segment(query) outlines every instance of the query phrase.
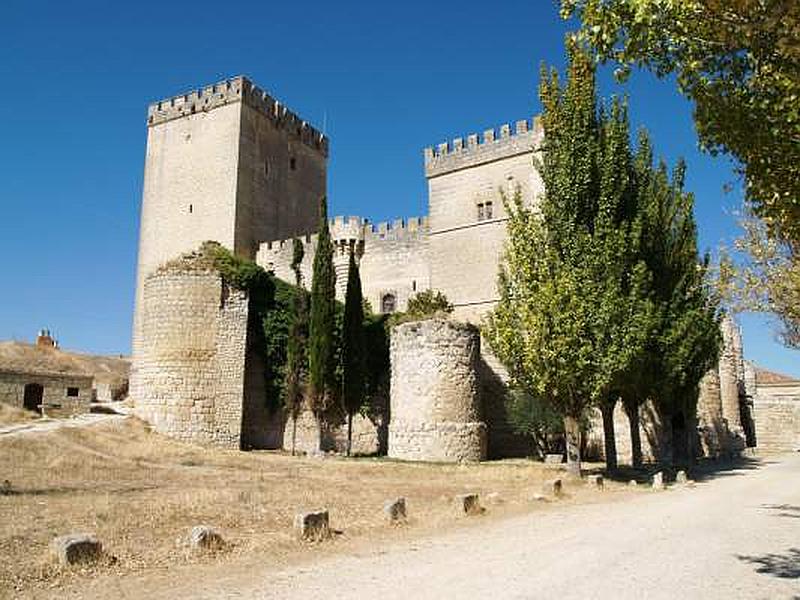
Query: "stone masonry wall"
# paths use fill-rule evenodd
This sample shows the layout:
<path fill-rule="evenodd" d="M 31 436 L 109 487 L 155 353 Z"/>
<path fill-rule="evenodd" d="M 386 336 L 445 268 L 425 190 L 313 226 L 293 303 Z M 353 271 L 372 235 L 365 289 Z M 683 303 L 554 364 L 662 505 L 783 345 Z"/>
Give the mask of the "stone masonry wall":
<path fill-rule="evenodd" d="M 26 385 L 31 384 L 41 385 L 43 389 L 42 402 L 40 412 L 46 416 L 61 418 L 88 413 L 90 409 L 90 403 L 92 399 L 92 377 L 88 376 L 23 373 L 0 372 L 0 402 L 22 409 L 24 405 L 24 390 Z M 67 396 L 67 388 L 78 388 L 78 396 Z"/>
<path fill-rule="evenodd" d="M 500 259 L 506 237 L 506 216 L 500 192 L 512 196 L 518 187 L 525 203 L 532 204 L 543 187 L 533 164 L 534 152 L 542 136 L 542 130 L 533 122 L 523 120 L 516 123 L 514 130 L 508 124 L 501 127 L 498 135 L 494 129 L 487 130 L 481 139 L 476 135 L 467 136 L 466 142 L 460 138 L 425 151 L 425 165 L 429 198 L 431 288 L 443 291 L 455 308 L 454 318 L 479 324 L 485 313 L 493 307 L 497 299 L 496 283 Z M 492 215 L 479 214 L 478 204 L 485 207 L 488 202 L 492 204 Z"/>
<path fill-rule="evenodd" d="M 475 327 L 440 319 L 432 319 L 395 326 L 391 338 L 391 419 L 389 425 L 388 453 L 390 457 L 407 460 L 455 462 L 483 460 L 486 456 L 486 425 L 481 419 L 480 394 L 477 371 L 480 352 L 480 335 Z"/>
<path fill-rule="evenodd" d="M 430 287 L 427 219 L 411 218 L 405 221 L 372 225 L 359 217 L 335 217 L 329 224 L 334 247 L 334 261 L 337 277 L 337 298 L 344 302 L 350 248 L 354 247 L 359 263 L 363 297 L 370 302 L 373 312 L 381 312 L 383 298 L 387 293 L 394 296 L 397 310 L 404 310 L 411 296 Z M 291 267 L 293 244 L 291 239 L 262 243 L 255 261 L 262 267 L 273 272 L 279 278 L 290 283 L 295 281 Z M 301 269 L 304 286 L 310 288 L 317 235 L 300 236 L 305 248 Z"/>
<path fill-rule="evenodd" d="M 756 395 L 753 399 L 753 413 L 755 424 L 757 446 L 759 450 L 769 453 L 791 452 L 800 449 L 800 382 L 796 382 L 769 384 L 759 384 Z"/>
<path fill-rule="evenodd" d="M 131 394 L 137 415 L 151 424 L 156 431 L 187 441 L 239 448 L 241 444 L 242 420 L 247 335 L 248 301 L 246 293 L 227 286 L 216 271 L 170 270 L 156 273 L 145 281 L 143 300 L 143 344 L 141 352 L 134 358 L 131 381 Z"/>

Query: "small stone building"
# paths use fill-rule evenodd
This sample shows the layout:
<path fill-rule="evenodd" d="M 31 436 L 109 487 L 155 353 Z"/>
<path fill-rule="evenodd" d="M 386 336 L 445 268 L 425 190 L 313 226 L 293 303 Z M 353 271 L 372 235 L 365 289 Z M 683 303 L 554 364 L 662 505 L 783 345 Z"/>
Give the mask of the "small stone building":
<path fill-rule="evenodd" d="M 751 399 L 753 417 L 755 428 L 754 435 L 757 449 L 769 453 L 791 452 L 800 450 L 800 380 L 781 374 L 768 371 L 748 364 L 755 384 L 755 392 Z"/>
<path fill-rule="evenodd" d="M 0 402 L 51 417 L 66 417 L 89 412 L 93 393 L 93 374 L 76 354 L 61 351 L 47 331 L 42 331 L 34 344 L 12 341 L 0 342 Z"/>

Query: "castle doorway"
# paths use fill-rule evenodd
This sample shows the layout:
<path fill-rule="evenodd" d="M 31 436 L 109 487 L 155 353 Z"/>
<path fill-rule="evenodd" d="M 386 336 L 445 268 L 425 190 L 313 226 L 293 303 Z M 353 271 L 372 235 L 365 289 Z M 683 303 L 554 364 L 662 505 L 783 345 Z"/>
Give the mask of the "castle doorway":
<path fill-rule="evenodd" d="M 24 386 L 23 408 L 39 413 L 43 397 L 43 385 L 32 383 Z"/>

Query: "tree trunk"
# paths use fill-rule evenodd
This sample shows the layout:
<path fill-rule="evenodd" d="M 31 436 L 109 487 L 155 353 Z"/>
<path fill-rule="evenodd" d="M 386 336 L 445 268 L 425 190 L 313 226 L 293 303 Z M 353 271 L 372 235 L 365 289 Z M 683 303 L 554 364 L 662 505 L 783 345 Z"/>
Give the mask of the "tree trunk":
<path fill-rule="evenodd" d="M 662 468 L 671 469 L 674 464 L 674 440 L 672 422 L 672 414 L 663 414 L 659 413 L 658 436 L 659 463 Z"/>
<path fill-rule="evenodd" d="M 292 456 L 296 456 L 296 443 L 297 421 L 298 415 L 294 414 L 292 417 L 292 431 L 291 452 Z"/>
<path fill-rule="evenodd" d="M 579 476 L 581 471 L 581 455 L 580 451 L 581 443 L 581 435 L 579 419 L 571 416 L 565 416 L 563 420 L 565 432 L 565 436 L 567 463 L 567 468 L 570 473 L 575 474 Z"/>
<path fill-rule="evenodd" d="M 609 474 L 615 472 L 618 465 L 613 415 L 616 404 L 616 399 L 603 402 L 601 407 L 604 435 L 604 445 L 606 469 Z"/>
<path fill-rule="evenodd" d="M 627 401 L 624 404 L 625 411 L 629 421 L 631 446 L 631 463 L 633 468 L 641 468 L 643 461 L 639 409 L 639 402 Z"/>
<path fill-rule="evenodd" d="M 352 443 L 352 427 L 353 415 L 350 413 L 348 413 L 348 422 L 347 443 L 346 454 L 348 457 L 351 455 Z"/>

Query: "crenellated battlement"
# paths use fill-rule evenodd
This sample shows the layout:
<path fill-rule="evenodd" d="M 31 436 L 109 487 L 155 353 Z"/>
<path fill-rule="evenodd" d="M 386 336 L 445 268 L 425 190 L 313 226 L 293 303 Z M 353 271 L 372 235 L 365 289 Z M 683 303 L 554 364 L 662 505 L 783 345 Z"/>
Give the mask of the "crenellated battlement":
<path fill-rule="evenodd" d="M 431 178 L 442 174 L 533 151 L 541 140 L 543 132 L 538 116 L 530 120 L 520 120 L 515 122 L 514 127 L 507 123 L 484 131 L 482 135 L 472 133 L 465 138 L 459 137 L 424 150 L 425 169 L 426 177 Z"/>
<path fill-rule="evenodd" d="M 399 219 L 389 222 L 370 223 L 367 219 L 357 216 L 337 216 L 329 220 L 329 225 L 332 241 L 336 244 L 352 241 L 356 242 L 390 240 L 400 240 L 406 237 L 412 237 L 427 234 L 429 229 L 428 216 Z M 261 254 L 290 252 L 293 244 L 293 238 L 279 240 L 275 240 L 262 243 L 259 252 Z M 316 247 L 317 233 L 298 236 L 307 249 Z"/>
<path fill-rule="evenodd" d="M 366 241 L 375 240 L 393 239 L 395 240 L 407 237 L 417 236 L 421 234 L 427 234 L 429 228 L 427 215 L 422 217 L 411 217 L 407 219 L 398 219 L 391 222 L 382 222 L 374 224 L 366 224 L 364 236 Z"/>
<path fill-rule="evenodd" d="M 154 126 L 175 119 L 202 112 L 207 112 L 218 107 L 238 102 L 243 102 L 266 116 L 278 127 L 305 144 L 319 150 L 324 156 L 328 155 L 329 142 L 327 137 L 267 93 L 251 82 L 247 77 L 239 76 L 180 95 L 153 103 L 148 108 L 148 126 Z"/>

